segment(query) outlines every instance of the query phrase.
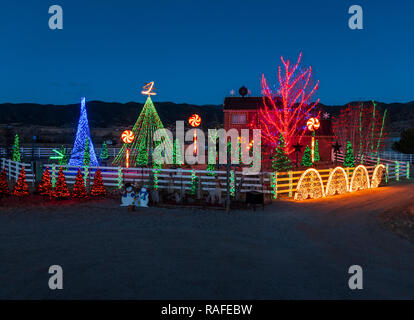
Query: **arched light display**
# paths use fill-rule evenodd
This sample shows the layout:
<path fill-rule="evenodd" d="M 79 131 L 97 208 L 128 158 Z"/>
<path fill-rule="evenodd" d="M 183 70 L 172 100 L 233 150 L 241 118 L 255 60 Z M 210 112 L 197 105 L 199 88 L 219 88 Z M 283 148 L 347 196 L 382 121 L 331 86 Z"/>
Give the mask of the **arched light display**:
<path fill-rule="evenodd" d="M 144 95 L 149 95 L 147 96 L 156 95 L 156 93 L 152 91 L 156 89 L 152 86 L 154 86 L 154 82 L 153 81 L 149 83 L 144 86 L 142 91 L 140 92 Z"/>
<path fill-rule="evenodd" d="M 340 167 L 336 167 L 330 174 L 326 187 L 326 193 L 325 191 L 326 196 L 331 196 L 337 194 L 343 194 L 349 191 L 349 188 L 348 177 L 344 168 Z"/>
<path fill-rule="evenodd" d="M 352 176 L 349 191 L 352 192 L 356 191 L 370 188 L 369 174 L 365 166 L 361 165 L 360 165 L 355 168 L 355 169 Z"/>
<path fill-rule="evenodd" d="M 377 188 L 381 182 L 385 170 L 385 166 L 381 164 L 379 165 L 377 165 L 374 170 L 371 181 L 371 188 Z"/>
<path fill-rule="evenodd" d="M 299 180 L 297 187 L 297 191 L 294 198 L 296 200 L 304 200 L 308 198 L 314 199 L 321 198 L 325 196 L 323 182 L 321 177 L 318 171 L 314 168 L 310 168 L 303 173 Z"/>
<path fill-rule="evenodd" d="M 343 167 L 337 167 L 330 172 L 325 190 L 324 188 L 323 181 L 319 172 L 315 169 L 311 168 L 305 171 L 301 176 L 298 182 L 294 199 L 297 200 L 305 200 L 309 198 L 315 199 L 338 194 L 371 188 L 377 188 L 382 180 L 385 169 L 384 164 L 379 164 L 374 169 L 370 184 L 369 174 L 367 168 L 363 165 L 358 166 L 354 169 L 350 183 L 349 180 L 349 176 Z"/>

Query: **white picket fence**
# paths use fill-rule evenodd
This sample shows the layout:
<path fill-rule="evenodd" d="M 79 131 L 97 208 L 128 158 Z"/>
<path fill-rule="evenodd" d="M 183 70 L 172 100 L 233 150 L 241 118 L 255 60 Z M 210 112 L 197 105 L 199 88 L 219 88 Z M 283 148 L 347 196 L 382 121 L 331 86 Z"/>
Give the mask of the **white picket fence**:
<path fill-rule="evenodd" d="M 153 182 L 154 169 L 145 168 L 133 168 L 109 167 L 100 167 L 103 182 L 106 187 L 120 187 L 126 182 L 142 184 L 150 186 Z M 244 175 L 239 171 L 233 171 L 234 175 L 234 179 L 230 179 L 230 187 L 235 189 L 239 187 L 239 192 L 245 192 L 255 190 L 265 193 L 272 193 L 270 182 L 271 173 L 261 173 L 253 175 Z M 158 189 L 164 189 L 168 188 L 189 190 L 191 183 L 193 170 L 177 168 L 179 169 L 158 169 L 156 174 L 158 178 Z M 211 171 L 201 170 L 194 170 L 195 174 L 200 180 L 202 190 L 213 190 L 219 180 L 222 192 L 227 190 L 227 171 L 214 171 L 214 176 L 208 175 Z M 28 182 L 33 180 L 34 178 L 30 164 L 19 163 L 3 158 L 1 161 L 2 168 L 5 168 L 9 179 L 17 181 L 22 166 L 25 166 L 26 178 Z M 74 184 L 79 167 L 71 166 L 64 166 L 63 170 L 67 184 Z M 57 179 L 59 166 L 50 164 L 43 164 L 43 171 L 48 167 L 52 177 Z M 89 167 L 88 172 L 84 168 L 80 168 L 83 175 L 87 172 L 90 183 L 92 184 L 97 167 Z M 242 184 L 239 183 L 242 179 Z"/>
<path fill-rule="evenodd" d="M 365 157 L 362 164 L 369 165 L 384 164 L 386 167 L 386 180 L 394 180 L 398 181 L 402 178 L 411 178 L 411 163 L 408 161 L 395 161 L 379 157 L 376 158 L 372 157 Z M 338 154 L 338 158 L 339 162 L 344 162 L 344 154 Z M 356 164 L 361 163 L 361 160 L 356 156 Z"/>
<path fill-rule="evenodd" d="M 61 146 L 57 146 L 53 148 L 51 147 L 33 147 L 35 148 L 29 147 L 21 147 L 20 149 L 20 153 L 23 158 L 30 158 L 33 156 L 32 155 L 36 158 L 49 158 L 50 156 L 54 156 L 57 154 L 53 151 L 54 149 L 59 150 Z M 118 153 L 120 149 L 121 148 L 109 148 L 108 146 L 108 155 L 111 157 L 115 157 Z M 0 148 L 0 157 L 7 157 L 7 150 L 4 148 Z M 101 149 L 102 148 L 95 148 L 96 155 L 99 156 Z M 67 154 L 71 155 L 70 154 L 72 150 L 72 148 L 67 148 Z M 33 149 L 34 149 L 34 153 L 32 154 Z"/>

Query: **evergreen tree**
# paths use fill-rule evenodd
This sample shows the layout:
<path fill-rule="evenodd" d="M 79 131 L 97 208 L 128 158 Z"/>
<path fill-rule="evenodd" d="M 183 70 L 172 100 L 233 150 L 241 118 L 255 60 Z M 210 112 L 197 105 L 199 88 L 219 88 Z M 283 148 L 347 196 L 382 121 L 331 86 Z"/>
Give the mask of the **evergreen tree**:
<path fill-rule="evenodd" d="M 82 175 L 81 171 L 79 168 L 78 170 L 74 186 L 72 192 L 72 197 L 81 199 L 87 197 L 87 193 L 84 181 Z"/>
<path fill-rule="evenodd" d="M 91 190 L 91 196 L 105 196 L 106 194 L 106 190 L 103 183 L 102 177 L 101 170 L 98 168 L 95 173 L 93 184 Z"/>
<path fill-rule="evenodd" d="M 29 194 L 28 191 L 28 185 L 26 181 L 26 177 L 24 167 L 23 165 L 19 175 L 18 180 L 14 188 L 13 195 L 20 196 L 26 196 Z"/>
<path fill-rule="evenodd" d="M 14 140 L 13 151 L 12 160 L 18 162 L 22 161 L 21 160 L 20 147 L 19 137 L 17 133 Z"/>
<path fill-rule="evenodd" d="M 7 175 L 5 169 L 3 169 L 0 175 L 0 197 L 2 196 L 6 196 L 10 194 L 10 193 L 7 180 Z"/>
<path fill-rule="evenodd" d="M 311 152 L 311 148 L 310 150 L 309 146 L 306 146 L 305 150 L 303 154 L 301 165 L 305 167 L 311 167 L 312 165 Z"/>
<path fill-rule="evenodd" d="M 102 144 L 100 154 L 100 160 L 105 160 L 109 158 L 108 148 L 105 140 Z"/>
<path fill-rule="evenodd" d="M 318 140 L 315 141 L 314 157 L 314 162 L 319 162 L 320 160 L 319 147 Z"/>
<path fill-rule="evenodd" d="M 118 154 L 113 161 L 113 165 L 122 166 L 126 163 L 126 155 L 127 147 L 130 151 L 129 154 L 130 162 L 132 159 L 131 165 L 146 166 L 153 150 L 155 149 L 155 142 L 153 138 L 153 135 L 156 130 L 164 128 L 164 127 L 149 95 L 138 118 L 132 130 L 135 136 L 134 141 L 130 144 L 124 143 Z M 173 142 L 169 140 L 165 142 L 167 150 L 172 150 Z"/>
<path fill-rule="evenodd" d="M 354 156 L 353 149 L 352 145 L 350 141 L 347 141 L 345 157 L 343 164 L 344 167 L 355 167 L 355 161 Z"/>
<path fill-rule="evenodd" d="M 98 163 L 93 144 L 91 139 L 86 108 L 85 97 L 81 97 L 81 104 L 80 115 L 74 144 L 69 162 L 69 165 L 79 167 L 85 164 L 85 157 L 84 152 L 86 148 L 85 144 L 88 143 L 89 156 L 88 157 L 89 161 L 88 165 L 98 166 Z"/>
<path fill-rule="evenodd" d="M 272 158 L 272 167 L 275 171 L 280 172 L 286 172 L 291 170 L 292 168 L 292 163 L 285 150 L 286 148 L 285 142 L 282 133 L 281 135 L 280 133 L 278 146 L 276 148 L 274 154 Z"/>
<path fill-rule="evenodd" d="M 56 184 L 54 188 L 52 193 L 53 197 L 57 198 L 58 199 L 65 199 L 69 197 L 70 195 L 70 193 L 68 189 L 62 167 L 60 167 Z"/>
<path fill-rule="evenodd" d="M 90 164 L 90 153 L 89 144 L 89 140 L 87 137 L 85 142 L 84 149 L 85 147 L 84 151 L 83 164 L 85 166 L 89 166 Z"/>
<path fill-rule="evenodd" d="M 42 179 L 38 187 L 38 193 L 41 195 L 50 197 L 52 193 L 52 185 L 51 180 L 50 173 L 48 168 L 47 167 L 43 174 Z"/>

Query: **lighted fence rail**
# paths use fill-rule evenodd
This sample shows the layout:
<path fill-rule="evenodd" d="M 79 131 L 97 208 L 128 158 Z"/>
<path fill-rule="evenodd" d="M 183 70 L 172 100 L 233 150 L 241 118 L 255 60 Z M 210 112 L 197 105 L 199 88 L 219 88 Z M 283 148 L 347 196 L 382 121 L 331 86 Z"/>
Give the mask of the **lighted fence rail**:
<path fill-rule="evenodd" d="M 34 158 L 48 158 L 55 155 L 54 149 L 59 150 L 60 146 L 55 146 L 57 147 L 34 147 L 32 150 L 32 147 L 21 147 L 20 150 L 21 156 L 24 158 L 31 158 L 33 154 Z M 118 153 L 120 149 L 121 148 L 112 148 L 108 147 L 108 155 L 111 157 L 115 157 Z M 0 148 L 0 157 L 7 157 L 7 150 L 4 148 Z M 96 154 L 99 155 L 101 150 L 101 148 L 97 148 L 95 147 Z M 67 154 L 71 153 L 72 148 L 66 148 Z"/>
<path fill-rule="evenodd" d="M 157 177 L 157 188 L 162 189 L 170 188 L 180 190 L 182 187 L 185 191 L 191 188 L 193 170 L 189 169 L 161 169 L 135 168 L 107 167 L 103 166 L 98 168 L 100 168 L 104 185 L 108 187 L 119 187 L 128 182 L 149 185 L 151 188 L 154 183 L 153 177 L 155 173 Z M 243 175 L 238 171 L 234 171 L 230 176 L 230 189 L 241 193 L 254 190 L 270 194 L 272 193 L 269 173 L 261 173 L 253 175 Z M 194 170 L 194 172 L 200 180 L 202 190 L 210 190 L 215 189 L 218 180 L 222 191 L 226 191 L 227 187 L 227 175 L 226 171 L 214 171 L 214 176 L 210 175 L 213 172 L 204 170 Z M 4 158 L 0 161 L 2 168 L 5 168 L 9 179 L 17 181 L 21 167 L 25 165 L 26 176 L 29 182 L 34 182 L 34 178 L 30 164 L 26 164 L 15 162 Z M 73 166 L 64 166 L 63 170 L 67 184 L 74 184 L 79 167 Z M 47 164 L 43 164 L 43 170 L 49 168 L 52 179 L 57 177 L 59 169 L 59 165 Z M 81 170 L 82 174 L 88 173 L 89 182 L 92 184 L 95 173 L 98 167 L 90 167 L 85 170 L 84 166 Z"/>

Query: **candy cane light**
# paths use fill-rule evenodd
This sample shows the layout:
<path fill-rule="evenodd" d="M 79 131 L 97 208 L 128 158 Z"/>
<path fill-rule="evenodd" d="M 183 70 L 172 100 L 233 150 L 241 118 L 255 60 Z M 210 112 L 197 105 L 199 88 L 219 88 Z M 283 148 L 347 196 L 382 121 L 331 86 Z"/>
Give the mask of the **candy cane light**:
<path fill-rule="evenodd" d="M 312 164 L 314 161 L 315 151 L 315 131 L 319 129 L 320 125 L 319 119 L 311 117 L 307 122 L 307 126 L 308 130 L 312 132 L 311 149 L 311 156 Z"/>
<path fill-rule="evenodd" d="M 193 114 L 193 115 L 189 117 L 188 121 L 189 123 L 193 128 L 198 127 L 201 123 L 201 117 L 197 114 Z M 194 134 L 193 138 L 194 142 L 194 148 L 193 152 L 195 156 L 197 153 L 197 139 L 196 130 L 194 129 Z"/>
<path fill-rule="evenodd" d="M 124 143 L 128 144 L 128 145 L 132 143 L 135 137 L 133 132 L 130 130 L 126 130 L 121 134 L 121 138 Z M 126 155 L 125 160 L 126 158 L 126 168 L 129 168 L 129 155 L 130 151 L 128 146 L 126 150 Z"/>

